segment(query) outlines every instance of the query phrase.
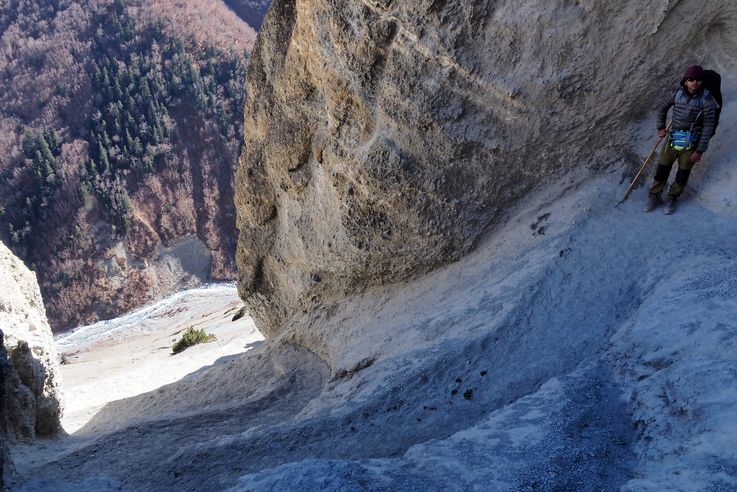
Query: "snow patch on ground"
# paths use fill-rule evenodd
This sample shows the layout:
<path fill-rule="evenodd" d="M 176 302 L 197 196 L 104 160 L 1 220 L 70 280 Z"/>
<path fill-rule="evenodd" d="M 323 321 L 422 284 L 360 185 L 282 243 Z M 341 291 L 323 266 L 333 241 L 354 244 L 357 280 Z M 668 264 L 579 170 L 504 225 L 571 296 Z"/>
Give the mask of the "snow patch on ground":
<path fill-rule="evenodd" d="M 263 339 L 248 315 L 233 323 L 231 319 L 242 305 L 234 284 L 217 284 L 181 292 L 122 317 L 81 328 L 57 337 L 57 346 L 66 363 L 62 367 L 62 375 L 69 378 L 64 391 L 70 400 L 61 423 L 67 432 L 74 433 L 84 426 L 105 404 L 151 391 L 161 386 L 175 382 L 193 371 L 212 364 L 222 357 L 242 353 Z M 204 330 L 215 337 L 213 342 L 194 346 L 179 354 L 173 356 L 170 349 L 188 327 Z"/>

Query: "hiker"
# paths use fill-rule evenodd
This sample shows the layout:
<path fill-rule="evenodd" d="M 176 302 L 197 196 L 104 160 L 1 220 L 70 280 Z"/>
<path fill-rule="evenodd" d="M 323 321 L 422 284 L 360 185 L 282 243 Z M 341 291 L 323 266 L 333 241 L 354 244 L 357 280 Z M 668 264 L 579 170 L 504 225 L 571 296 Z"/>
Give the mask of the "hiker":
<path fill-rule="evenodd" d="M 677 201 L 686 186 L 691 170 L 696 163 L 700 161 L 715 130 L 718 104 L 712 94 L 703 86 L 705 71 L 701 66 L 693 65 L 686 69 L 678 89 L 674 92 L 668 94 L 657 106 L 657 129 L 660 138 L 666 137 L 666 145 L 659 154 L 657 167 L 645 211 L 650 212 L 657 208 L 662 202 L 661 194 L 667 182 L 674 161 L 678 160 L 678 170 L 674 181 L 668 191 L 668 202 L 665 214 L 672 214 L 675 210 Z M 670 129 L 666 132 L 666 117 L 670 106 L 674 107 Z"/>

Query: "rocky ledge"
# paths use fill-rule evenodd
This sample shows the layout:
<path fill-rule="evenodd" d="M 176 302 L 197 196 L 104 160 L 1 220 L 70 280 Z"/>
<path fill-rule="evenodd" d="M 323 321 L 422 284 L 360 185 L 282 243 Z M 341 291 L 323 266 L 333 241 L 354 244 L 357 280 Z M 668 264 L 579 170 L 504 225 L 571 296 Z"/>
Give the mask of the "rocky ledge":
<path fill-rule="evenodd" d="M 61 431 L 60 421 L 63 405 L 60 383 L 58 359 L 35 274 L 10 252 L 4 244 L 0 243 L 0 277 L 2 281 L 0 292 L 0 400 L 0 450 L 3 473 L 8 472 L 11 466 L 7 454 L 7 442 L 29 441 L 41 436 L 51 436 Z"/>

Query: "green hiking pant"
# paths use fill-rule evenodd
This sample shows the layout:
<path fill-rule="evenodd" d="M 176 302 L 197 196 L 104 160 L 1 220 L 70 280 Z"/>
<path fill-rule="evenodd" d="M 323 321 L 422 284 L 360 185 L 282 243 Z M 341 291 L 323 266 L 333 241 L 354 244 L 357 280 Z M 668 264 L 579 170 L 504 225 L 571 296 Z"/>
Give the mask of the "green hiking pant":
<path fill-rule="evenodd" d="M 665 147 L 660 153 L 658 159 L 658 164 L 652 185 L 649 191 L 651 194 L 660 195 L 666 184 L 674 161 L 678 160 L 678 170 L 674 181 L 670 187 L 667 195 L 672 198 L 676 198 L 680 196 L 686 186 L 691 170 L 695 164 L 689 159 L 695 150 L 694 148 L 679 151 L 672 148 L 668 139 Z"/>

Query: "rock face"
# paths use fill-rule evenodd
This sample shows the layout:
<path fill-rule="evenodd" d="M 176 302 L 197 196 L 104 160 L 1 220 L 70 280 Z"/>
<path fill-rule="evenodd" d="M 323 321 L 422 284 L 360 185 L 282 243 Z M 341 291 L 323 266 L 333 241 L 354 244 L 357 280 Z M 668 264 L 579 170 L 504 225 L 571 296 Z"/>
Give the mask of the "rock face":
<path fill-rule="evenodd" d="M 688 64 L 716 62 L 718 58 L 696 59 L 694 53 L 730 53 L 737 45 L 721 2 L 626 2 L 615 5 L 592 2 L 496 2 L 396 1 L 276 0 L 266 17 L 249 66 L 244 146 L 236 179 L 239 238 L 237 254 L 240 292 L 264 333 L 275 333 L 284 320 L 308 306 L 374 285 L 410 278 L 461 257 L 528 192 L 590 161 L 594 171 L 626 158 L 631 124 L 651 110 L 652 102 Z"/>
<path fill-rule="evenodd" d="M 2 490 L 5 483 L 13 472 L 13 468 L 9 454 L 7 442 L 8 438 L 7 433 L 7 417 L 6 382 L 10 378 L 11 372 L 11 367 L 7 357 L 7 351 L 4 345 L 4 337 L 0 334 L 0 490 Z"/>
<path fill-rule="evenodd" d="M 10 441 L 27 441 L 39 436 L 51 436 L 60 431 L 60 419 L 63 407 L 57 356 L 38 285 L 34 274 L 0 242 L 0 269 L 2 281 L 0 292 L 0 325 L 2 329 L 4 346 L 3 351 L 7 351 L 7 356 L 0 354 L 3 376 L 2 382 L 4 398 L 0 405 L 3 416 L 2 423 L 5 434 Z"/>

